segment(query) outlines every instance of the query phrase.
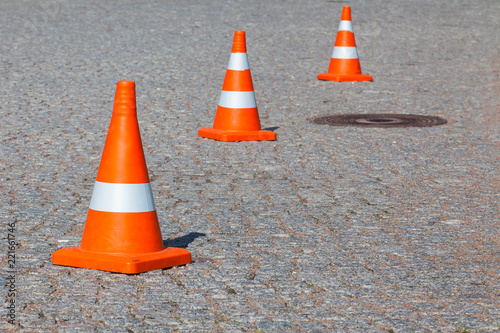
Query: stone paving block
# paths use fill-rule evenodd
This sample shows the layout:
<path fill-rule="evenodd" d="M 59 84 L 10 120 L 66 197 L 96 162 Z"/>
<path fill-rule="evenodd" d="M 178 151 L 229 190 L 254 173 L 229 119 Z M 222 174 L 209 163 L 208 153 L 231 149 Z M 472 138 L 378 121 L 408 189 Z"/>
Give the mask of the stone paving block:
<path fill-rule="evenodd" d="M 498 172 L 498 70 L 497 53 L 500 8 L 495 1 L 400 2 L 394 1 L 350 2 L 362 70 L 374 76 L 374 82 L 338 83 L 317 80 L 316 75 L 326 69 L 343 3 L 310 1 L 292 2 L 271 1 L 239 2 L 115 1 L 78 3 L 64 0 L 38 2 L 30 0 L 21 3 L 8 1 L 0 3 L 0 18 L 3 24 L 0 52 L 0 193 L 2 222 L 16 223 L 16 311 L 19 327 L 0 320 L 0 331 L 43 332 L 242 332 L 247 331 L 348 332 L 402 332 L 495 331 L 500 323 L 499 309 Z M 134 80 L 137 85 L 138 120 L 164 242 L 190 250 L 194 261 L 187 266 L 129 275 L 51 265 L 51 254 L 60 247 L 79 246 L 110 118 L 116 80 Z M 197 137 L 198 128 L 212 126 L 231 47 L 232 33 L 244 28 L 261 125 L 277 133 L 277 141 L 223 142 Z M 449 123 L 434 127 L 376 128 L 315 125 L 308 120 L 320 115 L 383 113 L 441 116 Z"/>
<path fill-rule="evenodd" d="M 312 332 L 318 333 L 327 331 L 329 332 L 333 332 L 335 327 L 333 323 L 314 321 L 306 321 L 302 322 L 300 321 L 295 323 L 297 325 L 299 329 L 309 332 L 314 333 Z"/>
<path fill-rule="evenodd" d="M 257 323 L 257 327 L 259 330 L 268 331 L 266 330 L 277 332 L 283 332 L 290 331 L 295 329 L 295 326 L 289 322 L 285 321 L 261 321 Z"/>
<path fill-rule="evenodd" d="M 100 328 L 96 328 L 95 332 L 104 333 L 113 333 L 130 332 L 130 329 L 128 329 L 124 327 L 98 327 Z M 152 327 L 148 329 L 149 328 L 145 327 L 140 331 L 143 332 L 154 332 L 154 328 Z M 171 332 L 167 329 L 166 331 L 169 332 Z M 134 332 L 137 332 L 135 329 Z"/>

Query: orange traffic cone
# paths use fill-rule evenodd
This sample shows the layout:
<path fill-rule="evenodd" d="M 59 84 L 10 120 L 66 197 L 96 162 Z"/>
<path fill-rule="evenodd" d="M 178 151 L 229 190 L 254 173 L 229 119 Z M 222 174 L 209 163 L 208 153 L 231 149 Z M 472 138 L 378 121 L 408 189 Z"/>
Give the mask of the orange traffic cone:
<path fill-rule="evenodd" d="M 371 76 L 361 74 L 361 69 L 354 36 L 351 19 L 351 12 L 349 6 L 344 6 L 338 32 L 333 51 L 328 71 L 328 73 L 322 73 L 317 76 L 319 80 L 339 81 L 371 81 L 373 80 Z"/>
<path fill-rule="evenodd" d="M 131 274 L 157 269 L 186 264 L 191 262 L 191 253 L 184 249 L 164 246 L 154 203 L 141 141 L 136 111 L 135 90 L 135 83 L 131 81 L 118 81 L 112 117 L 96 180 L 80 246 L 58 250 L 53 253 L 52 260 L 53 264 L 94 269 Z"/>
<path fill-rule="evenodd" d="M 246 141 L 269 140 L 276 140 L 276 134 L 271 131 L 262 130 L 260 123 L 246 51 L 245 31 L 235 31 L 231 55 L 222 89 L 214 122 L 213 128 L 202 128 L 198 131 L 198 135 L 202 137 L 223 141 Z"/>

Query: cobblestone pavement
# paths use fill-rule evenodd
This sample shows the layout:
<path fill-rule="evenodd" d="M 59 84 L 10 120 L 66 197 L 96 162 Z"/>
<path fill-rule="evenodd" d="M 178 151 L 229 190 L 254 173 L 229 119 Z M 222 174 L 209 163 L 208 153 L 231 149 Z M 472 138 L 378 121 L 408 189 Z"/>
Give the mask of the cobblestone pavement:
<path fill-rule="evenodd" d="M 344 332 L 492 332 L 500 329 L 499 234 L 499 140 L 500 3 L 494 0 L 474 1 L 278 1 L 123 1 L 9 0 L 0 2 L 0 109 L 1 129 L 0 188 L 2 231 L 2 276 L 4 283 L 1 329 L 6 332 Z M 163 236 L 171 246 L 186 247 L 193 255 L 192 265 L 129 275 L 51 265 L 51 254 L 59 248 L 79 245 L 112 109 L 117 80 L 136 80 L 141 133 Z M 278 141 L 225 143 L 197 137 L 197 130 L 212 124 L 229 57 L 234 30 L 246 30 L 248 54 L 262 126 L 276 131 Z M 342 8 L 351 5 L 354 30 L 363 73 L 373 75 L 375 82 L 341 83 L 318 81 L 316 75 L 327 70 Z M 308 123 L 310 117 L 348 113 L 396 113 L 440 116 L 449 120 L 447 125 L 424 128 L 379 128 L 333 127 Z M 9 268 L 7 239 L 12 231 L 18 244 L 14 268 Z M 15 299 L 15 326 L 7 322 L 9 300 Z M 7 297 L 13 286 L 15 297 Z"/>

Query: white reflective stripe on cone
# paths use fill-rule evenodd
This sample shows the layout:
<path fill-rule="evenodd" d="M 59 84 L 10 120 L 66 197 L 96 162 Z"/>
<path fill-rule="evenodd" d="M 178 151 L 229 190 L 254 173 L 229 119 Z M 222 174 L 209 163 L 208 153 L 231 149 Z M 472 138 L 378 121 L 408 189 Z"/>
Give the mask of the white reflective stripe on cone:
<path fill-rule="evenodd" d="M 352 21 L 342 21 L 341 19 L 339 26 L 338 31 L 348 31 L 353 32 L 352 23 Z"/>
<path fill-rule="evenodd" d="M 220 96 L 218 105 L 222 107 L 231 108 L 257 108 L 256 103 L 255 96 L 253 91 L 244 92 L 238 91 L 222 91 Z"/>
<path fill-rule="evenodd" d="M 347 47 L 335 46 L 333 50 L 332 57 L 332 58 L 343 59 L 357 59 L 358 57 L 357 48 L 355 47 Z"/>
<path fill-rule="evenodd" d="M 231 53 L 230 60 L 229 59 L 228 69 L 233 70 L 244 70 L 249 69 L 249 65 L 247 55 L 246 53 Z"/>
<path fill-rule="evenodd" d="M 155 207 L 153 198 L 151 188 L 149 183 L 137 184 L 120 184 L 99 182 L 96 180 L 89 208 L 98 211 L 125 213 L 134 213 L 155 211 Z"/>

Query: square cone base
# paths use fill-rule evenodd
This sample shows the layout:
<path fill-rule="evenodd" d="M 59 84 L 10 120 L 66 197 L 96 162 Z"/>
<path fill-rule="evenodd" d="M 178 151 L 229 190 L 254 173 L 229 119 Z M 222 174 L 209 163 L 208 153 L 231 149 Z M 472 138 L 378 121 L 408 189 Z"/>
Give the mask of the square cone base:
<path fill-rule="evenodd" d="M 342 75 L 338 74 L 322 73 L 317 75 L 318 80 L 324 80 L 340 82 L 365 81 L 373 81 L 372 75 L 360 74 Z"/>
<path fill-rule="evenodd" d="M 52 258 L 52 263 L 58 265 L 92 269 L 129 274 L 135 274 L 147 271 L 166 268 L 191 263 L 191 253 L 183 248 L 168 247 L 161 251 L 150 253 L 133 255 L 129 254 L 116 254 L 102 253 L 83 251 L 79 245 L 78 247 L 74 247 L 61 249 L 54 252 Z"/>
<path fill-rule="evenodd" d="M 198 132 L 199 136 L 220 141 L 249 141 L 276 140 L 276 134 L 272 131 L 263 130 L 253 131 L 244 131 L 222 130 L 218 130 L 211 128 L 201 128 Z"/>

